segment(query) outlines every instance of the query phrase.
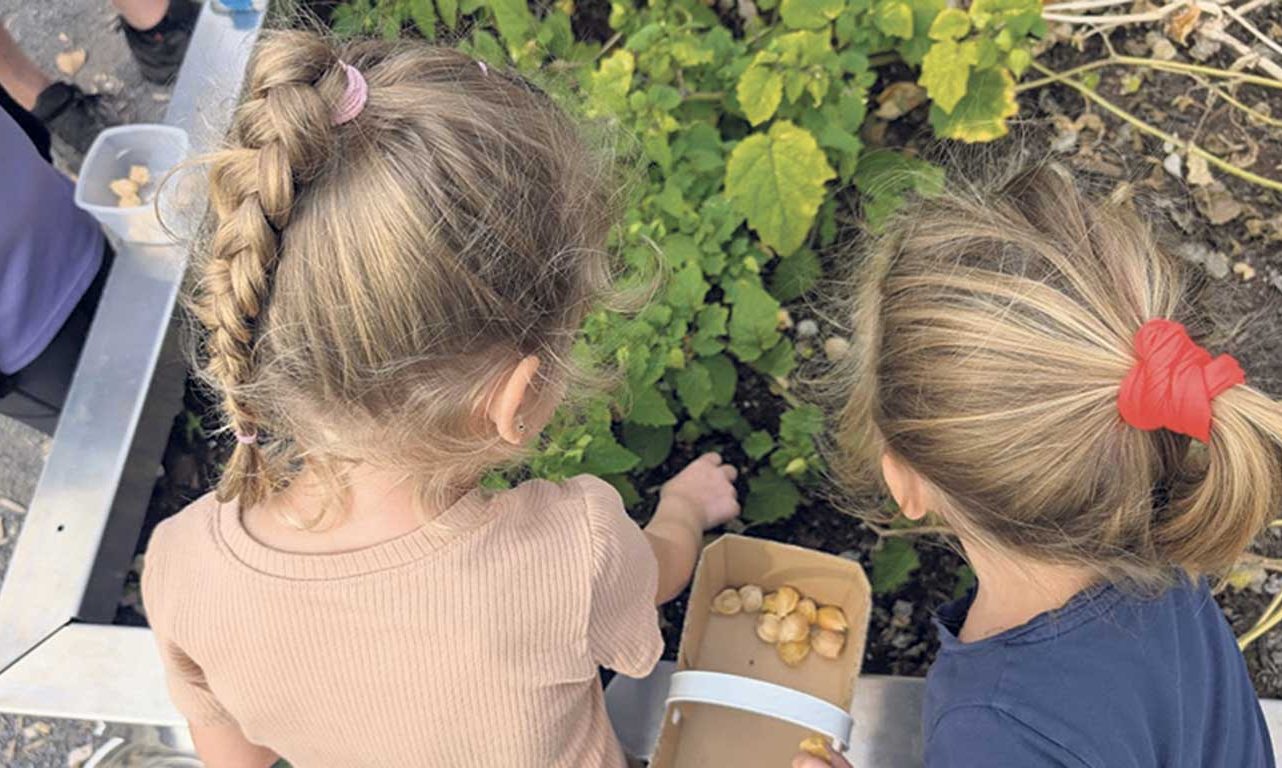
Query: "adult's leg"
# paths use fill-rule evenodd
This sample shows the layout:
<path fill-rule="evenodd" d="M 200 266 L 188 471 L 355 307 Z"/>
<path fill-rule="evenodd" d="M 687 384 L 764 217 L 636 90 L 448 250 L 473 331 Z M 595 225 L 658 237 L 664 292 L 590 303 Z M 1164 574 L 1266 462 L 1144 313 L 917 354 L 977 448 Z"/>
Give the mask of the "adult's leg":
<path fill-rule="evenodd" d="M 121 15 L 122 28 L 131 51 L 144 77 L 151 82 L 163 84 L 172 80 L 182 62 L 201 5 L 190 0 L 112 0 Z"/>
<path fill-rule="evenodd" d="M 0 23 L 0 84 L 24 110 L 31 111 L 34 107 L 39 96 L 52 82 L 23 52 L 17 43 Z"/>
<path fill-rule="evenodd" d="M 169 0 L 112 0 L 113 4 L 126 23 L 138 30 L 148 30 L 154 27 L 163 20 L 169 8 Z"/>

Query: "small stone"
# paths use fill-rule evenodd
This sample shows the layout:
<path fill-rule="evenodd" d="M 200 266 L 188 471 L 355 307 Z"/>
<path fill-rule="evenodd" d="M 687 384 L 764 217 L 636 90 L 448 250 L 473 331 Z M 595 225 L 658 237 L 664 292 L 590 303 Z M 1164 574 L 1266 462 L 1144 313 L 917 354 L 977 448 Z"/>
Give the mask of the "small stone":
<path fill-rule="evenodd" d="M 1210 254 L 1204 262 L 1204 266 L 1208 274 L 1215 279 L 1225 279 L 1230 273 L 1231 269 L 1228 257 L 1223 252 L 1215 251 Z"/>
<path fill-rule="evenodd" d="M 1269 284 L 1277 290 L 1282 292 L 1282 272 L 1271 271 L 1269 279 Z"/>
<path fill-rule="evenodd" d="M 1163 161 L 1162 165 L 1168 174 L 1178 179 L 1183 178 L 1182 167 L 1182 157 L 1176 152 L 1170 152 Z"/>
<path fill-rule="evenodd" d="M 1233 272 L 1242 278 L 1243 281 L 1248 282 L 1254 279 L 1257 273 L 1256 269 L 1248 263 L 1243 261 L 1239 261 L 1233 265 Z"/>
<path fill-rule="evenodd" d="M 850 342 L 844 338 L 838 336 L 834 336 L 824 340 L 824 351 L 827 358 L 831 361 L 837 361 L 844 357 L 849 353 L 850 347 Z"/>
<path fill-rule="evenodd" d="M 1174 248 L 1175 254 L 1188 262 L 1195 264 L 1205 264 L 1207 259 L 1211 254 L 1210 248 L 1204 243 L 1195 241 L 1184 241 Z"/>
<path fill-rule="evenodd" d="M 84 66 L 87 56 L 85 49 L 75 49 L 75 50 L 57 54 L 55 58 L 56 67 L 60 72 L 69 77 L 73 76 Z"/>
<path fill-rule="evenodd" d="M 171 94 L 167 93 L 159 92 L 154 92 L 151 96 L 154 102 L 163 103 L 168 102 L 171 98 Z"/>
<path fill-rule="evenodd" d="M 68 35 L 64 32 L 59 32 L 58 37 L 59 41 L 64 45 L 70 44 L 70 39 Z"/>
<path fill-rule="evenodd" d="M 1163 61 L 1169 61 L 1175 59 L 1178 54 L 1176 48 L 1168 39 L 1156 32 L 1150 32 L 1146 38 L 1150 45 L 1153 58 Z"/>
<path fill-rule="evenodd" d="M 27 726 L 23 730 L 23 739 L 29 742 L 47 735 L 52 732 L 52 727 L 48 723 L 41 721 L 37 721 Z"/>
<path fill-rule="evenodd" d="M 817 323 L 813 320 L 809 319 L 799 321 L 796 325 L 796 335 L 800 338 L 810 338 L 816 336 L 819 331 Z"/>
<path fill-rule="evenodd" d="M 892 617 L 891 624 L 896 627 L 905 628 L 911 625 L 914 606 L 912 602 L 901 600 L 897 600 L 892 607 Z"/>

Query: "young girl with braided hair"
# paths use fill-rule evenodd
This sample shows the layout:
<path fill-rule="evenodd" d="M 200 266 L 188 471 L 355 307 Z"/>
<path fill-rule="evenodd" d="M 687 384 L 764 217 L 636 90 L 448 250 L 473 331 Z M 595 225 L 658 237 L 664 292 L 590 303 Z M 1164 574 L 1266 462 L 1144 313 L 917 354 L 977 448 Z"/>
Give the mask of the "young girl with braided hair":
<path fill-rule="evenodd" d="M 1063 170 L 1050 165 L 1023 174 L 991 193 L 969 191 L 922 200 L 887 227 L 861 264 L 854 304 L 852 353 L 836 374 L 842 393 L 834 466 L 852 487 L 877 478 L 911 520 L 933 515 L 952 527 L 977 578 L 977 589 L 935 616 L 941 647 L 927 678 L 923 731 L 926 767 L 1255 768 L 1274 765 L 1270 741 L 1241 653 L 1203 578 L 1225 573 L 1282 505 L 1282 405 L 1246 384 L 1242 368 L 1229 356 L 1212 357 L 1186 330 L 1191 305 L 1179 262 L 1167 256 L 1132 210 L 1089 200 Z M 822 765 L 819 759 L 799 754 L 796 768 Z"/>
<path fill-rule="evenodd" d="M 259 768 L 283 757 L 298 768 L 465 766 L 621 766 L 624 757 L 605 717 L 598 666 L 636 677 L 649 673 L 662 651 L 655 606 L 679 594 L 690 575 L 703 531 L 737 515 L 732 469 L 710 453 L 665 484 L 654 519 L 643 532 L 631 521 L 613 487 L 591 476 L 488 493 L 477 487 L 487 470 L 517 460 L 577 379 L 569 352 L 584 314 L 610 287 L 604 244 L 609 225 L 610 173 L 548 97 L 523 80 L 449 50 L 412 42 L 333 42 L 307 31 L 269 34 L 255 52 L 226 147 L 210 158 L 211 239 L 198 254 L 190 306 L 201 327 L 203 370 L 237 442 L 216 491 L 158 526 L 147 553 L 143 597 L 165 663 L 173 701 L 189 721 L 202 759 L 212 768 Z"/>

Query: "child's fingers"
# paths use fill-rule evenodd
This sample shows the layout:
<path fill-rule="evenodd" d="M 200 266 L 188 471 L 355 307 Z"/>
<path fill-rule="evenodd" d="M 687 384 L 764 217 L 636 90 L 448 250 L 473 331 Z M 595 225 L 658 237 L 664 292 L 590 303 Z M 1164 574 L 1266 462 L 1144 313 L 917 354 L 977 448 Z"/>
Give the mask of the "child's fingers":
<path fill-rule="evenodd" d="M 830 764 L 821 759 L 807 753 L 798 753 L 793 759 L 791 764 L 792 768 L 830 768 Z"/>
<path fill-rule="evenodd" d="M 696 462 L 705 462 L 710 464 L 713 466 L 717 466 L 721 465 L 723 460 L 720 454 L 716 452 L 710 452 L 704 454 L 697 459 Z"/>
<path fill-rule="evenodd" d="M 719 467 L 721 471 L 732 484 L 736 479 L 738 475 L 738 471 L 735 466 L 728 464 L 724 464 Z"/>

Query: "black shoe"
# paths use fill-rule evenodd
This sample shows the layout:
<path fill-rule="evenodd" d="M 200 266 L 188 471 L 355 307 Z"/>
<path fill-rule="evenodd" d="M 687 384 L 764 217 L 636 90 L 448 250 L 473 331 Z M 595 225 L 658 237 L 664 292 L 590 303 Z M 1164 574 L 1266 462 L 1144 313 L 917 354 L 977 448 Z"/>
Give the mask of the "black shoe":
<path fill-rule="evenodd" d="M 145 79 L 156 84 L 166 85 L 173 80 L 181 64 L 191 37 L 191 33 L 200 10 L 200 5 L 190 0 L 170 0 L 166 14 L 157 25 L 148 30 L 142 31 L 133 28 L 121 19 L 120 24 L 132 54 L 138 64 Z"/>
<path fill-rule="evenodd" d="M 69 154 L 68 161 L 76 165 L 98 135 L 103 129 L 119 124 L 119 118 L 100 95 L 86 93 L 76 86 L 65 82 L 55 82 L 38 95 L 32 114 L 47 127 L 55 140 L 55 146 L 60 150 L 70 150 L 59 154 Z"/>

